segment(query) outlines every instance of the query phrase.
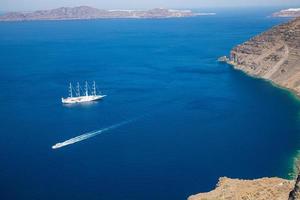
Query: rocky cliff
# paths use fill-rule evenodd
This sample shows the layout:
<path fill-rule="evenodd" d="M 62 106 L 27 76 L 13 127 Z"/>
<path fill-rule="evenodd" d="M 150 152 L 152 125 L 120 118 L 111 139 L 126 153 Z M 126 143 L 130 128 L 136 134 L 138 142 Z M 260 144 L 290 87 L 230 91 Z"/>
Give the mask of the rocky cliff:
<path fill-rule="evenodd" d="M 0 16 L 0 21 L 17 21 L 40 20 L 64 20 L 87 19 L 115 18 L 164 18 L 185 17 L 189 17 L 201 15 L 210 15 L 215 13 L 194 13 L 189 10 L 175 10 L 159 8 L 144 11 L 140 10 L 106 10 L 85 6 L 80 6 L 78 7 L 63 7 L 55 9 L 47 10 L 42 10 L 31 12 L 13 12 L 4 14 Z"/>
<path fill-rule="evenodd" d="M 229 64 L 233 65 L 235 68 L 243 71 L 250 75 L 266 79 L 280 86 L 291 90 L 300 96 L 300 18 L 297 18 L 289 22 L 277 26 L 263 33 L 236 47 L 231 51 Z"/>
<path fill-rule="evenodd" d="M 215 190 L 206 193 L 202 193 L 195 195 L 189 197 L 188 200 L 288 200 L 289 192 L 293 189 L 294 185 L 294 181 L 287 180 L 278 178 L 265 178 L 253 180 L 246 180 L 232 179 L 224 177 L 219 179 L 219 181 Z"/>
<path fill-rule="evenodd" d="M 289 193 L 289 199 L 287 200 L 299 200 L 300 198 L 300 175 L 299 173 L 295 183 L 293 190 Z"/>
<path fill-rule="evenodd" d="M 300 17 L 292 20 L 287 23 L 276 26 L 269 30 L 232 49 L 229 60 L 227 57 L 221 57 L 219 61 L 228 63 L 236 69 L 241 70 L 250 75 L 268 80 L 280 86 L 289 89 L 300 97 Z M 265 178 L 253 180 L 241 180 L 237 179 L 221 178 L 215 190 L 207 193 L 202 193 L 190 196 L 188 200 L 251 200 L 300 200 L 300 173 L 295 181 L 291 181 L 277 178 Z M 296 165 L 300 166 L 299 161 Z"/>

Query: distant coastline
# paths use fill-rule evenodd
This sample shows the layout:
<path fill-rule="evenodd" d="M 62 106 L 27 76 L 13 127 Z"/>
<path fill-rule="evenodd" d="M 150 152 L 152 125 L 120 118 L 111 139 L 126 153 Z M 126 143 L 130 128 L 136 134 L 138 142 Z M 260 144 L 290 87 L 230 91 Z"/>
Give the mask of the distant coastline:
<path fill-rule="evenodd" d="M 273 17 L 300 17 L 300 8 L 291 8 L 287 9 L 281 10 L 272 14 Z"/>
<path fill-rule="evenodd" d="M 190 10 L 178 10 L 161 8 L 157 8 L 149 10 L 121 10 L 117 9 L 113 10 L 107 10 L 95 8 L 87 6 L 81 6 L 77 7 L 62 7 L 54 9 L 48 10 L 41 10 L 30 12 L 11 12 L 0 15 L 0 21 L 22 21 L 45 20 L 83 20 L 98 19 L 121 18 L 132 18 L 136 19 L 157 18 L 174 18 L 191 17 L 207 15 L 214 15 L 217 13 L 197 13 Z"/>

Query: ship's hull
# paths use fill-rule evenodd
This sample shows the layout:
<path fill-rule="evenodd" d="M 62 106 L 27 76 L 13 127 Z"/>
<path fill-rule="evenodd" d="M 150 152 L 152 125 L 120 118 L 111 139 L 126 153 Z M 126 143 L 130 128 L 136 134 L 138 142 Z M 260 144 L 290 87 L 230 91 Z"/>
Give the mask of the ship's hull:
<path fill-rule="evenodd" d="M 96 101 L 101 99 L 107 95 L 94 95 L 90 96 L 84 96 L 74 97 L 62 98 L 62 103 L 67 104 L 86 103 L 84 102 L 87 102 Z"/>

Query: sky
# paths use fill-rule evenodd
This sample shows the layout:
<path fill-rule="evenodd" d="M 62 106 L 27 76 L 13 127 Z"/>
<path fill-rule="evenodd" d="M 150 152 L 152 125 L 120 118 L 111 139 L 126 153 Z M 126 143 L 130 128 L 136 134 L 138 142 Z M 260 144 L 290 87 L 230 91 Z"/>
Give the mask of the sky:
<path fill-rule="evenodd" d="M 264 6 L 264 7 L 269 6 L 275 7 L 276 6 L 293 7 L 300 6 L 300 0 L 0 0 L 0 11 L 29 11 L 41 9 L 50 9 L 65 6 L 71 7 L 75 6 L 84 5 L 90 6 L 98 8 L 109 9 L 145 9 L 161 7 L 168 8 L 190 8 L 219 7 L 231 7 Z"/>

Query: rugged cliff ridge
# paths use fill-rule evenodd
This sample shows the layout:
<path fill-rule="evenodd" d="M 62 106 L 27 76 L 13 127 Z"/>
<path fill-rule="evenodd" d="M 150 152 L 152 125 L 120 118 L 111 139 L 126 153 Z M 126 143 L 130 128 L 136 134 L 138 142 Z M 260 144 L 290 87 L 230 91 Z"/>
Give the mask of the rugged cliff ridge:
<path fill-rule="evenodd" d="M 233 64 L 234 68 L 242 70 L 250 75 L 267 79 L 280 86 L 291 90 L 300 96 L 300 18 L 297 18 L 289 22 L 275 27 L 263 33 L 236 47 L 231 51 L 229 64 Z"/>
<path fill-rule="evenodd" d="M 144 10 L 107 10 L 99 9 L 87 6 L 80 6 L 78 7 L 63 7 L 55 9 L 47 10 L 42 10 L 31 12 L 23 13 L 25 12 L 15 12 L 7 13 L 1 16 L 0 17 L 0 21 L 17 21 L 40 20 L 64 20 L 87 19 L 115 18 L 164 18 L 185 17 L 189 17 L 201 15 L 211 15 L 215 13 L 195 13 L 190 10 L 177 10 L 158 8 L 150 10 L 142 11 Z"/>
<path fill-rule="evenodd" d="M 300 174 L 299 174 L 296 180 L 295 185 L 293 189 L 289 194 L 289 199 L 287 200 L 299 200 L 300 198 Z"/>

